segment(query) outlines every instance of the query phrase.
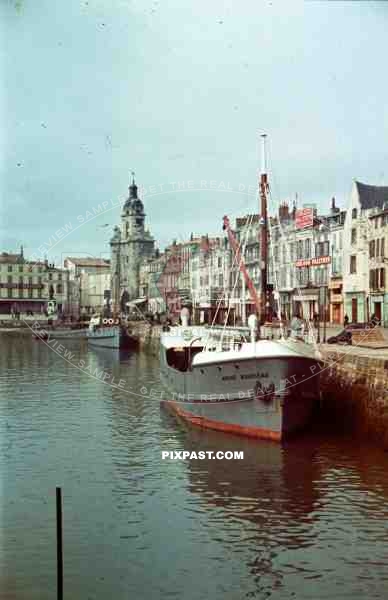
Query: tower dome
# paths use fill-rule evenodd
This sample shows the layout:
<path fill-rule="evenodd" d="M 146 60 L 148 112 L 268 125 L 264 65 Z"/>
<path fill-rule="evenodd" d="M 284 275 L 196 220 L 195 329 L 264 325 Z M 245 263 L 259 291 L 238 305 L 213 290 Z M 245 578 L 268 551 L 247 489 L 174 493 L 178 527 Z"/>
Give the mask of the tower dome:
<path fill-rule="evenodd" d="M 137 198 L 133 201 L 132 206 L 136 213 L 143 213 L 144 209 L 144 206 L 142 202 L 139 198 Z"/>
<path fill-rule="evenodd" d="M 139 198 L 138 197 L 137 192 L 138 188 L 135 182 L 134 173 L 134 172 L 131 173 L 132 177 L 132 182 L 128 189 L 129 189 L 129 195 L 123 206 L 123 211 L 125 211 L 133 207 L 136 202 L 140 202 L 140 204 L 142 204 Z"/>

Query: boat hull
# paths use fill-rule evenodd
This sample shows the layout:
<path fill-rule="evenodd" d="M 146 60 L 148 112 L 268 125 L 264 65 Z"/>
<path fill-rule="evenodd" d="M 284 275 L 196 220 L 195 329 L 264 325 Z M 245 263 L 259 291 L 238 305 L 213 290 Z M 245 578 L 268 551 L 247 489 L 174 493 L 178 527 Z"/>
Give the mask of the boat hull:
<path fill-rule="evenodd" d="M 163 383 L 173 393 L 163 403 L 167 408 L 194 425 L 246 436 L 279 441 L 306 427 L 310 421 L 316 403 L 319 398 L 319 365 L 315 359 L 303 357 L 267 357 L 203 365 L 186 372 L 178 372 L 167 364 L 162 351 L 161 356 L 161 374 Z"/>
<path fill-rule="evenodd" d="M 48 329 L 46 337 L 53 339 L 81 339 L 86 338 L 87 329 Z M 39 333 L 38 336 L 39 338 Z"/>
<path fill-rule="evenodd" d="M 99 347 L 115 349 L 131 349 L 137 347 L 138 343 L 138 339 L 134 336 L 128 334 L 124 327 L 117 326 L 98 328 L 94 331 L 88 331 L 87 336 L 88 344 L 93 347 Z"/>

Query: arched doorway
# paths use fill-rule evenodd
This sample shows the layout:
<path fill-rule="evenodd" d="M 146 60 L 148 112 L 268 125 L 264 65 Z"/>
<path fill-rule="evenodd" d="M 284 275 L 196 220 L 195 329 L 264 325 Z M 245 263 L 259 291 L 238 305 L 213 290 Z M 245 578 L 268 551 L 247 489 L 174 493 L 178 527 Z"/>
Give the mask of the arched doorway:
<path fill-rule="evenodd" d="M 127 304 L 129 301 L 129 294 L 125 289 L 121 297 L 120 307 L 122 313 L 128 313 L 128 308 Z"/>

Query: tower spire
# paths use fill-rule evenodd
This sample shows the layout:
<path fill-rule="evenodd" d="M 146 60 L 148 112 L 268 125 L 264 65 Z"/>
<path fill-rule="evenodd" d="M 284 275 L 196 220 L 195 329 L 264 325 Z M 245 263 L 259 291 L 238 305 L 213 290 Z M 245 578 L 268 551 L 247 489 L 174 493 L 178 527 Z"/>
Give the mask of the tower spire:
<path fill-rule="evenodd" d="M 137 191 L 138 189 L 135 182 L 135 172 L 133 171 L 131 171 L 131 184 L 129 187 L 129 193 L 130 191 L 129 198 L 132 199 L 137 199 Z"/>

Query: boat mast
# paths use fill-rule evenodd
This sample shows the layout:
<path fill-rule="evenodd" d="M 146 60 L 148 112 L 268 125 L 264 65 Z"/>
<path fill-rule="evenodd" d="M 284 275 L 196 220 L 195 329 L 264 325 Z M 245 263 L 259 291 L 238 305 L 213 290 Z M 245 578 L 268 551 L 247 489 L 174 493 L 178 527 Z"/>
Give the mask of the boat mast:
<path fill-rule="evenodd" d="M 268 236 L 267 198 L 268 184 L 266 160 L 266 134 L 262 134 L 262 162 L 259 189 L 260 189 L 260 227 L 259 231 L 260 253 L 260 269 L 261 275 L 260 298 L 260 310 L 259 321 L 262 325 L 266 320 L 266 306 L 267 284 L 267 266 L 268 258 L 267 254 Z"/>
<path fill-rule="evenodd" d="M 120 301 L 121 281 L 121 237 L 120 239 L 118 249 L 118 279 L 117 283 L 118 287 L 117 301 L 116 312 L 117 317 L 120 313 Z"/>

